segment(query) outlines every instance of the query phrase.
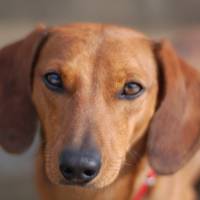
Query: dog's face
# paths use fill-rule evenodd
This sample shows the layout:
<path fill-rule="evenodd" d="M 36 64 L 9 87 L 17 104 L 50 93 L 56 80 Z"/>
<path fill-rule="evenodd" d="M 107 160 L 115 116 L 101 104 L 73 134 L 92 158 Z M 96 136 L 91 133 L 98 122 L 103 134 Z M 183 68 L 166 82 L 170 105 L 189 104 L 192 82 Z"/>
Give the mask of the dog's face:
<path fill-rule="evenodd" d="M 146 150 L 151 166 L 157 173 L 168 174 L 175 172 L 185 164 L 198 148 L 200 143 L 200 93 L 198 93 L 200 86 L 200 73 L 180 59 L 167 41 L 156 44 L 141 34 L 128 29 L 105 25 L 93 24 L 77 24 L 60 27 L 48 28 L 40 27 L 24 39 L 0 50 L 0 65 L 1 69 L 0 78 L 0 143 L 4 149 L 10 152 L 20 153 L 26 149 L 32 142 L 38 118 L 42 128 L 45 166 L 48 176 L 52 183 L 63 184 L 87 185 L 98 188 L 107 186 L 115 180 L 126 163 L 127 154 L 135 154 L 137 144 L 145 137 L 142 149 Z"/>
<path fill-rule="evenodd" d="M 101 166 L 98 175 L 89 183 L 97 187 L 102 187 L 111 183 L 117 176 L 124 163 L 126 154 L 134 143 L 136 143 L 143 135 L 154 112 L 157 95 L 157 68 L 150 42 L 143 36 L 138 33 L 117 28 L 103 28 L 100 26 L 88 26 L 81 28 L 78 25 L 64 28 L 55 29 L 42 50 L 34 73 L 33 88 L 33 101 L 38 113 L 44 131 L 46 168 L 49 178 L 55 183 L 65 183 L 65 180 L 59 169 L 60 161 L 60 154 L 66 149 L 75 149 L 78 151 L 92 151 L 95 149 L 100 156 L 100 160 Z"/>

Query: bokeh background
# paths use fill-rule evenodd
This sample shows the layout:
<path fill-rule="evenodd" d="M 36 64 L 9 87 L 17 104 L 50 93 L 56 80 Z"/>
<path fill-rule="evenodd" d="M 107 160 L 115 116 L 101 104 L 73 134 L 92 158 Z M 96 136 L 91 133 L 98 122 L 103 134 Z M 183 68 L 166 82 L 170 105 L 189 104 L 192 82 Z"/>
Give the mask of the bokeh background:
<path fill-rule="evenodd" d="M 166 37 L 171 39 L 176 47 L 178 52 L 188 60 L 192 65 L 200 66 L 200 0 L 59 0 L 55 1 L 49 0 L 0 0 L 0 48 L 7 44 L 12 42 L 22 37 L 31 30 L 39 23 L 43 23 L 49 25 L 55 25 L 81 21 L 113 23 L 133 27 L 146 33 L 155 39 Z M 0 200 L 38 200 L 34 184 L 34 162 L 39 143 L 38 135 L 34 143 L 29 151 L 22 155 L 18 156 L 7 154 L 0 149 Z"/>

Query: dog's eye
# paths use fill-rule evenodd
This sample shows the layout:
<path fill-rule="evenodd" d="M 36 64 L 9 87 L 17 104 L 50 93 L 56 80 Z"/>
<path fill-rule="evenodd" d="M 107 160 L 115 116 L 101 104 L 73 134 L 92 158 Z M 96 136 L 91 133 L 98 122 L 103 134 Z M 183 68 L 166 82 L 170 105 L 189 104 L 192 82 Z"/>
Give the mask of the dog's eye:
<path fill-rule="evenodd" d="M 47 87 L 52 90 L 57 91 L 61 91 L 63 89 L 63 85 L 62 80 L 59 74 L 55 72 L 50 72 L 46 74 L 45 74 L 43 78 L 44 78 L 44 82 Z"/>
<path fill-rule="evenodd" d="M 143 86 L 141 84 L 134 82 L 129 82 L 125 83 L 125 84 L 122 91 L 120 95 L 121 98 L 128 99 L 133 99 L 139 96 L 144 90 Z"/>

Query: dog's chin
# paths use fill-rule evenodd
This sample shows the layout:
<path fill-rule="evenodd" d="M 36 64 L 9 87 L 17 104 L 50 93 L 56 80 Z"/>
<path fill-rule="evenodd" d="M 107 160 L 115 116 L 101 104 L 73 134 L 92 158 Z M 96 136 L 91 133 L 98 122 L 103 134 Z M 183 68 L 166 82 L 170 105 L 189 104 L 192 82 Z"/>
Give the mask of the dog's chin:
<path fill-rule="evenodd" d="M 76 187 L 84 188 L 93 189 L 98 189 L 98 188 L 94 186 L 96 185 L 89 183 L 76 183 L 78 182 L 74 183 L 70 182 L 70 183 L 65 180 L 60 180 L 59 185 L 63 186 Z"/>
<path fill-rule="evenodd" d="M 112 179 L 105 181 L 107 180 L 102 180 L 100 179 L 102 178 L 98 179 L 98 181 L 95 181 L 95 180 L 88 183 L 76 183 L 78 182 L 74 183 L 70 182 L 70 183 L 63 179 L 59 181 L 59 183 L 56 182 L 56 184 L 58 184 L 62 186 L 78 187 L 82 188 L 91 189 L 102 189 L 108 187 L 110 186 L 108 185 L 110 185 L 117 179 L 113 178 Z"/>

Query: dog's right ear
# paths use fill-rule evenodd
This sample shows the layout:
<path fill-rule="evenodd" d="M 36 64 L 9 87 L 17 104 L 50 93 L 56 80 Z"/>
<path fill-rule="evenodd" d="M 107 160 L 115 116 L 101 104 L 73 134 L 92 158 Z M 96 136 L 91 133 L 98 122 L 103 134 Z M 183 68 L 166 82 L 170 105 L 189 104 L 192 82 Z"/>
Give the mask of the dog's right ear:
<path fill-rule="evenodd" d="M 170 42 L 166 41 L 163 41 L 155 45 L 155 56 L 157 61 L 159 74 L 159 104 L 149 128 L 148 143 L 148 154 L 151 165 L 156 172 L 160 174 L 170 174 L 175 172 L 185 165 L 186 163 L 200 147 L 200 72 L 188 64 L 181 58 L 177 54 Z"/>
<path fill-rule="evenodd" d="M 0 144 L 6 151 L 14 153 L 20 153 L 27 149 L 32 142 L 36 131 L 36 127 L 37 123 L 36 113 L 32 104 L 31 97 L 31 82 L 32 68 L 38 58 L 40 50 L 44 43 L 46 39 L 48 34 L 47 30 L 44 26 L 40 26 L 34 31 L 25 38 L 0 50 Z"/>

